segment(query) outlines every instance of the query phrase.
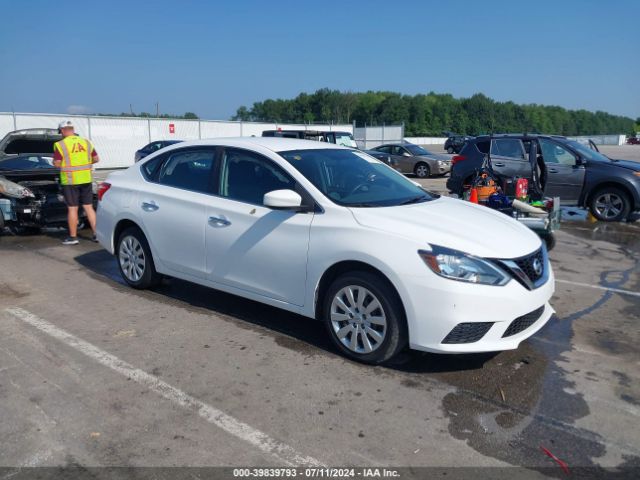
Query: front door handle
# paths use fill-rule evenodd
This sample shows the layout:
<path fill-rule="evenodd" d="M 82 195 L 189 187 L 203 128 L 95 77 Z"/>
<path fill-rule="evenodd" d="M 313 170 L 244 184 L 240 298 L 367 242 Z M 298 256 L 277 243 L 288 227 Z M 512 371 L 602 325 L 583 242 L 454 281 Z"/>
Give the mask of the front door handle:
<path fill-rule="evenodd" d="M 220 217 L 210 216 L 208 219 L 208 223 L 213 226 L 226 226 L 231 225 L 231 222 L 225 218 L 224 217 Z"/>
<path fill-rule="evenodd" d="M 499 167 L 504 167 L 505 165 L 505 163 L 499 162 L 494 162 L 493 165 Z"/>
<path fill-rule="evenodd" d="M 148 212 L 152 212 L 157 210 L 160 208 L 159 207 L 155 202 L 151 201 L 149 202 L 142 202 L 141 207 L 144 211 Z"/>

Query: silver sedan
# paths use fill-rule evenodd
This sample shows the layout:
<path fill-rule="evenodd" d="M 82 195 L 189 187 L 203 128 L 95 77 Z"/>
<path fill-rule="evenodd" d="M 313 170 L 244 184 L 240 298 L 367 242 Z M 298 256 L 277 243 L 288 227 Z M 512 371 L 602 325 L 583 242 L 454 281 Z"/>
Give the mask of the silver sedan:
<path fill-rule="evenodd" d="M 451 169 L 451 161 L 450 156 L 443 154 L 435 154 L 418 145 L 406 143 L 388 144 L 381 145 L 366 152 L 383 161 L 404 174 L 414 174 L 420 178 L 425 178 L 431 176 L 440 176 L 449 173 Z"/>

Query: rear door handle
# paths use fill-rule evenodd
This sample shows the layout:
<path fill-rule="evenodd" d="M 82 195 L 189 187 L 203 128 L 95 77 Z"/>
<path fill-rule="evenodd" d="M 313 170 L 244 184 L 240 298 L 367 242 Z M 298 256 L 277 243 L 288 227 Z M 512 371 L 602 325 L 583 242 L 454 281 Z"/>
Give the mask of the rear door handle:
<path fill-rule="evenodd" d="M 153 201 L 148 201 L 150 202 L 142 202 L 141 207 L 144 211 L 148 212 L 152 212 L 158 210 L 159 206 Z"/>
<path fill-rule="evenodd" d="M 208 219 L 208 223 L 213 226 L 226 226 L 231 225 L 231 222 L 225 218 L 221 216 L 221 217 L 210 216 Z"/>
<path fill-rule="evenodd" d="M 549 171 L 548 169 L 549 173 L 556 173 L 560 172 L 556 169 L 549 169 Z"/>
<path fill-rule="evenodd" d="M 499 162 L 494 162 L 493 165 L 499 167 L 504 167 L 505 165 L 505 163 Z"/>

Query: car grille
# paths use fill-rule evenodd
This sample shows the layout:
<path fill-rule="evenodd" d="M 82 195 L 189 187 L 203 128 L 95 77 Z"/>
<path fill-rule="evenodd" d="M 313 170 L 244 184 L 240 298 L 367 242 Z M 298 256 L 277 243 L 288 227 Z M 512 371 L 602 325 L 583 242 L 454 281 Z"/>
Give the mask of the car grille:
<path fill-rule="evenodd" d="M 532 254 L 517 260 L 515 262 L 521 270 L 525 273 L 532 283 L 536 282 L 542 277 L 544 273 L 545 265 L 542 249 L 540 249 Z M 538 273 L 536 273 L 534 266 L 537 260 L 541 266 Z"/>
<path fill-rule="evenodd" d="M 539 319 L 544 311 L 545 307 L 542 306 L 537 309 L 531 312 L 517 318 L 513 320 L 502 336 L 503 338 L 511 336 L 519 333 L 530 327 L 533 324 Z"/>
<path fill-rule="evenodd" d="M 473 322 L 471 323 L 461 323 L 455 326 L 442 342 L 444 344 L 453 344 L 472 343 L 478 341 L 486 334 L 493 324 L 493 322 Z"/>

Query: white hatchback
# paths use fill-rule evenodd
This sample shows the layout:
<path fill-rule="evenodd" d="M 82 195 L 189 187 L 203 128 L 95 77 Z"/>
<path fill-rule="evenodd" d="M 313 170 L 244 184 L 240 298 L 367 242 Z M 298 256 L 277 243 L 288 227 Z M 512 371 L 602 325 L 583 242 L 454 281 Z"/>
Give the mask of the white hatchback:
<path fill-rule="evenodd" d="M 431 194 L 383 163 L 357 150 L 319 142 L 278 138 L 234 138 L 186 142 L 162 149 L 126 170 L 112 173 L 99 190 L 98 241 L 116 257 L 123 279 L 134 288 L 151 288 L 164 276 L 175 277 L 255 300 L 323 321 L 336 347 L 349 357 L 368 363 L 383 363 L 405 347 L 432 352 L 467 353 L 513 349 L 542 327 L 554 313 L 549 301 L 554 291 L 554 278 L 544 245 L 534 233 L 504 214 L 466 202 Z"/>

